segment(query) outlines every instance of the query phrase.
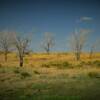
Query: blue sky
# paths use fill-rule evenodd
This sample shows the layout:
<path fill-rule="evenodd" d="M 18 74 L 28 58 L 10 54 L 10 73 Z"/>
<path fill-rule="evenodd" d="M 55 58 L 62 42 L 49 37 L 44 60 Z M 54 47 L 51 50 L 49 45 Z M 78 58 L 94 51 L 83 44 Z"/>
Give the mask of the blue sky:
<path fill-rule="evenodd" d="M 100 38 L 100 15 L 100 1 L 98 0 L 0 0 L 0 31 L 5 30 L 16 31 L 23 35 L 26 34 L 32 33 L 33 34 L 33 38 L 32 42 L 31 47 L 33 50 L 34 51 L 39 51 L 43 50 L 40 45 L 43 38 L 45 32 L 50 32 L 54 35 L 55 39 L 56 42 L 54 48 L 51 50 L 56 51 L 66 51 L 70 48 L 67 47 L 67 39 L 75 28 L 76 26 L 79 27 L 86 27 L 94 30 L 94 31 L 91 35 L 90 40 L 91 42 L 97 40 L 95 39 Z M 89 23 L 84 22 L 78 23 L 78 20 L 83 17 L 90 17 L 93 19 L 92 22 L 87 22 Z"/>

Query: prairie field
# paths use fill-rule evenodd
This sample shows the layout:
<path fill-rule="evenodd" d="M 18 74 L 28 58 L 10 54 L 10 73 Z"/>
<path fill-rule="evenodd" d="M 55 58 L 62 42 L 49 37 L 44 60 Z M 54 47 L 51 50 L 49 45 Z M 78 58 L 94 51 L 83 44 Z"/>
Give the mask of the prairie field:
<path fill-rule="evenodd" d="M 9 53 L 8 56 L 8 60 L 9 61 L 5 62 L 3 54 L 0 54 L 0 100 L 99 100 L 100 98 L 100 53 L 96 53 L 94 54 L 92 59 L 89 58 L 89 54 L 85 53 L 81 55 L 81 59 L 80 61 L 76 61 L 74 55 L 71 53 L 53 53 L 49 54 L 43 53 L 34 53 L 25 56 L 24 59 L 24 65 L 23 67 L 19 67 L 19 60 L 16 54 L 14 53 Z"/>

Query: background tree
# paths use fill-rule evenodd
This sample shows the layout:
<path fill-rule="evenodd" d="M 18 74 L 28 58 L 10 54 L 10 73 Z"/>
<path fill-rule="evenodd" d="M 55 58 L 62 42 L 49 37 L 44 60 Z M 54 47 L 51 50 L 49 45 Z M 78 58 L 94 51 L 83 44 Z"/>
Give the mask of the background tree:
<path fill-rule="evenodd" d="M 45 51 L 49 54 L 51 49 L 54 45 L 54 37 L 50 34 L 52 33 L 46 32 L 44 37 L 44 41 L 43 41 L 42 45 Z"/>
<path fill-rule="evenodd" d="M 18 53 L 19 60 L 19 64 L 21 68 L 22 67 L 24 62 L 24 58 L 25 54 L 29 48 L 30 40 L 30 38 L 28 37 L 22 37 L 20 34 L 18 37 L 18 35 L 14 33 L 13 43 Z"/>
<path fill-rule="evenodd" d="M 89 57 L 91 60 L 96 49 L 100 49 L 100 39 L 98 39 L 93 43 L 92 43 L 90 47 L 90 52 Z"/>
<path fill-rule="evenodd" d="M 5 61 L 7 61 L 8 57 L 7 56 L 10 51 L 11 43 L 10 39 L 11 41 L 10 37 L 10 35 L 11 37 L 10 32 L 4 31 L 2 32 L 0 32 L 0 48 L 2 52 L 3 52 L 5 57 Z"/>
<path fill-rule="evenodd" d="M 90 31 L 91 30 L 81 29 L 78 31 L 79 30 L 75 30 L 75 33 L 74 31 L 69 41 L 69 44 L 71 48 L 75 55 L 75 57 L 77 61 L 80 60 L 80 56 L 82 52 L 83 48 L 85 45 L 87 41 L 88 34 Z"/>

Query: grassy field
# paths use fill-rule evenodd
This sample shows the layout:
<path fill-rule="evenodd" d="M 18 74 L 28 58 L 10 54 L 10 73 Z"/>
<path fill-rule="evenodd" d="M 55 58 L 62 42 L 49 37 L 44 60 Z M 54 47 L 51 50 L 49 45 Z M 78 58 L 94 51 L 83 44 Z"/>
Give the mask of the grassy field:
<path fill-rule="evenodd" d="M 4 61 L 4 57 L 2 53 L 0 56 L 0 100 L 100 100 L 100 53 L 95 54 L 93 57 L 93 59 L 89 59 L 89 55 L 87 54 L 83 54 L 81 57 L 81 61 L 76 61 L 73 54 L 69 53 L 56 53 L 48 55 L 46 54 L 32 54 L 25 56 L 24 62 L 24 67 L 19 67 L 18 59 L 16 55 L 17 54 L 9 54 L 8 57 L 8 61 L 6 62 Z"/>

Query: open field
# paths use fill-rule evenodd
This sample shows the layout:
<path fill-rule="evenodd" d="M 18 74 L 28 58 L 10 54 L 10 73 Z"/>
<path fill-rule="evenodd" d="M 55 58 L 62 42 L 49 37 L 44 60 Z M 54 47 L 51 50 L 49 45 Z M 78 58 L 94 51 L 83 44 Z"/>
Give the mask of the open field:
<path fill-rule="evenodd" d="M 81 61 L 76 61 L 74 58 L 73 54 L 67 53 L 53 53 L 49 55 L 45 54 L 34 54 L 26 55 L 24 61 L 24 65 L 23 67 L 19 67 L 19 63 L 16 54 L 9 54 L 8 57 L 8 61 L 6 62 L 5 63 L 3 54 L 0 55 L 0 100 L 99 100 L 100 98 L 100 53 L 95 54 L 93 57 L 93 59 L 89 59 L 88 54 L 83 54 L 81 57 Z"/>

